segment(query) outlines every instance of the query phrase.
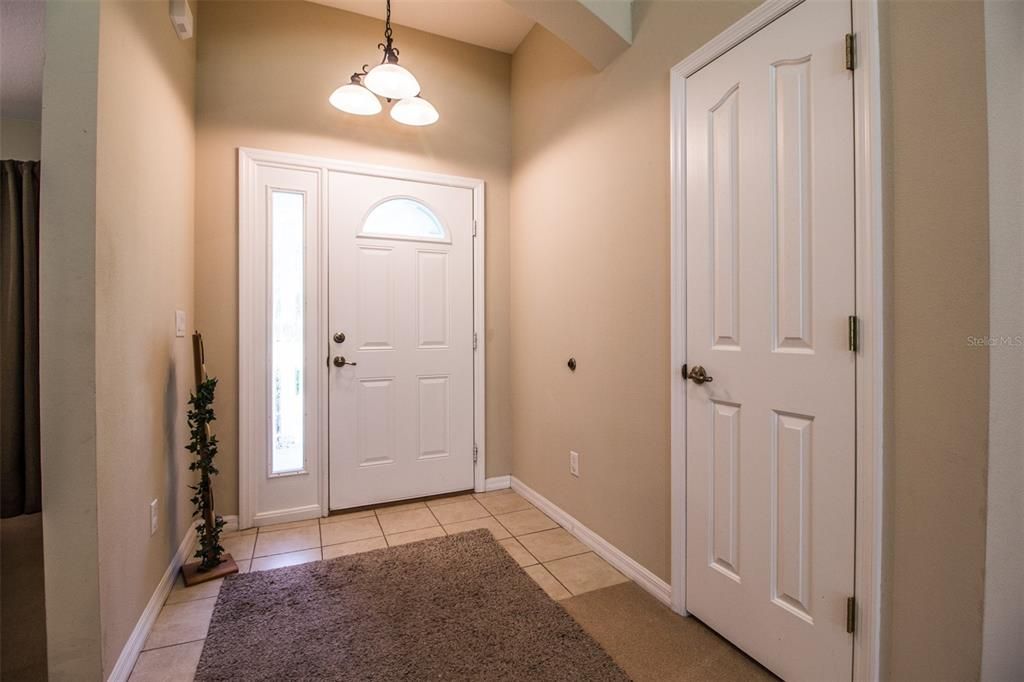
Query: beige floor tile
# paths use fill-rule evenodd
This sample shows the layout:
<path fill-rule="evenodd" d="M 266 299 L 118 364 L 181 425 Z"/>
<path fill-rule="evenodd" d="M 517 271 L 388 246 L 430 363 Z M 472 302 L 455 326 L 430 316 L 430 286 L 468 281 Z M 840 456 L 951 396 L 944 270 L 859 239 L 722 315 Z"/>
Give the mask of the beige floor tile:
<path fill-rule="evenodd" d="M 518 538 L 525 548 L 542 563 L 589 552 L 589 548 L 574 537 L 563 528 L 556 528 L 540 532 L 519 536 Z"/>
<path fill-rule="evenodd" d="M 261 533 L 307 527 L 318 525 L 320 519 L 316 518 L 275 524 L 260 527 L 259 530 Z"/>
<path fill-rule="evenodd" d="M 380 536 L 351 542 L 326 546 L 322 548 L 324 560 L 373 550 L 386 548 L 388 544 L 383 536 Z"/>
<path fill-rule="evenodd" d="M 390 535 L 439 525 L 437 520 L 428 508 L 424 507 L 397 512 L 378 515 L 378 520 L 385 535 Z"/>
<path fill-rule="evenodd" d="M 514 538 L 510 537 L 499 541 L 499 542 L 517 562 L 522 567 L 530 566 L 538 563 L 537 559 L 528 551 Z"/>
<path fill-rule="evenodd" d="M 534 509 L 529 509 L 496 516 L 497 520 L 508 529 L 513 536 L 518 536 L 558 527 L 555 522 L 538 510 Z"/>
<path fill-rule="evenodd" d="M 129 682 L 191 682 L 194 677 L 203 648 L 204 640 L 141 652 L 129 679 Z"/>
<path fill-rule="evenodd" d="M 356 519 L 360 518 L 375 517 L 375 512 L 371 509 L 340 513 L 320 518 L 320 525 L 325 525 L 341 521 Z"/>
<path fill-rule="evenodd" d="M 318 524 L 289 530 L 269 531 L 261 530 L 258 535 L 253 556 L 254 558 L 299 551 L 314 548 L 319 548 L 321 544 L 320 529 Z"/>
<path fill-rule="evenodd" d="M 559 600 L 566 599 L 573 595 L 563 586 L 540 564 L 536 564 L 523 569 L 552 599 Z"/>
<path fill-rule="evenodd" d="M 368 517 L 352 518 L 321 525 L 321 538 L 324 546 L 344 543 L 376 537 L 383 537 L 376 515 Z"/>
<path fill-rule="evenodd" d="M 425 503 L 428 507 L 432 509 L 437 507 L 467 500 L 475 499 L 472 493 L 466 493 L 464 494 L 452 495 L 444 497 L 428 500 Z"/>
<path fill-rule="evenodd" d="M 185 587 L 181 574 L 179 573 L 173 587 L 171 592 L 165 602 L 165 604 L 173 604 L 218 596 L 224 578 L 220 578 L 189 587 Z"/>
<path fill-rule="evenodd" d="M 320 560 L 322 557 L 321 550 L 318 546 L 317 548 L 287 553 L 255 558 L 252 561 L 250 571 L 253 572 L 257 571 L 268 570 L 301 564 Z"/>
<path fill-rule="evenodd" d="M 449 524 L 478 518 L 482 518 L 490 516 L 487 510 L 478 502 L 471 498 L 470 499 L 436 507 L 431 509 L 434 515 L 441 524 Z"/>
<path fill-rule="evenodd" d="M 440 537 L 442 537 L 447 533 L 439 526 L 425 528 L 403 532 L 386 536 L 388 545 L 392 547 L 417 541 Z"/>
<path fill-rule="evenodd" d="M 223 539 L 231 537 L 234 537 L 250 535 L 254 535 L 258 532 L 258 528 L 254 527 L 249 529 L 230 531 L 223 531 L 221 537 Z"/>
<path fill-rule="evenodd" d="M 425 503 L 421 501 L 413 502 L 389 505 L 376 508 L 375 511 L 378 516 L 420 508 L 426 507 Z"/>
<path fill-rule="evenodd" d="M 240 574 L 249 572 L 251 567 L 251 560 L 246 560 L 242 561 L 237 561 L 236 563 L 238 567 Z"/>
<path fill-rule="evenodd" d="M 576 595 L 628 581 L 628 579 L 600 557 L 593 553 L 588 553 L 552 561 L 543 565 L 573 594 Z"/>
<path fill-rule="evenodd" d="M 213 610 L 216 602 L 216 598 L 204 599 L 163 606 L 150 632 L 143 649 L 146 650 L 194 641 L 205 638 Z"/>
<path fill-rule="evenodd" d="M 511 536 L 507 529 L 503 526 L 493 517 L 488 516 L 484 518 L 476 519 L 449 524 L 444 527 L 446 531 L 449 535 L 476 529 L 485 528 L 491 531 L 496 540 L 500 540 Z"/>
<path fill-rule="evenodd" d="M 236 535 L 229 537 L 222 537 L 220 544 L 223 546 L 226 552 L 231 554 L 236 561 L 248 559 L 252 557 L 255 544 L 257 537 L 256 533 L 241 535 Z"/>
<path fill-rule="evenodd" d="M 532 509 L 533 507 L 530 503 L 514 492 L 510 492 L 506 494 L 489 497 L 481 497 L 480 502 L 488 511 L 496 516 L 517 511 Z"/>

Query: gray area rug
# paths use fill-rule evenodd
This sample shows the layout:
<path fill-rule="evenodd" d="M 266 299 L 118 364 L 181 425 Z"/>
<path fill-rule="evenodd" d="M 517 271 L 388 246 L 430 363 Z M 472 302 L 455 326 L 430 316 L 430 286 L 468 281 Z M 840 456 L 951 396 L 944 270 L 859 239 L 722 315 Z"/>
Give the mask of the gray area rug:
<path fill-rule="evenodd" d="M 493 538 L 489 530 L 476 531 L 276 570 L 228 576 L 220 592 L 196 675 L 196 680 L 583 680 L 595 682 L 627 680 L 626 675 L 562 607 L 548 597 Z"/>

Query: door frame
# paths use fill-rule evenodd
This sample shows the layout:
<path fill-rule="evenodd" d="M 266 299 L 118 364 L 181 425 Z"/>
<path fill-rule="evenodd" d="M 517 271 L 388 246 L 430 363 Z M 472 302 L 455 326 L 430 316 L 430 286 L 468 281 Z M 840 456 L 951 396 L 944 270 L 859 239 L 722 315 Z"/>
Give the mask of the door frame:
<path fill-rule="evenodd" d="M 855 219 L 855 313 L 859 319 L 860 346 L 856 360 L 856 461 L 855 560 L 856 630 L 853 643 L 853 680 L 876 680 L 880 673 L 881 585 L 883 550 L 883 475 L 884 469 L 886 328 L 883 206 L 878 9 L 877 0 L 851 0 L 852 30 L 856 37 L 855 68 L 853 72 L 854 101 Z M 686 488 L 686 383 L 680 369 L 686 361 L 686 155 L 685 134 L 687 78 L 806 0 L 768 0 L 671 69 L 671 76 L 671 410 L 671 495 L 672 609 L 685 616 Z"/>
<path fill-rule="evenodd" d="M 266 437 L 264 424 L 269 423 L 269 407 L 252 400 L 252 375 L 246 370 L 261 364 L 250 339 L 263 324 L 267 303 L 258 299 L 255 292 L 264 291 L 269 272 L 252 267 L 246 261 L 246 255 L 267 247 L 254 237 L 255 203 L 260 200 L 255 191 L 256 168 L 267 166 L 315 172 L 319 175 L 319 221 L 316 253 L 318 304 L 315 310 L 318 331 L 317 357 L 327 358 L 329 353 L 327 257 L 329 235 L 328 176 L 331 171 L 462 188 L 472 190 L 473 210 L 473 328 L 476 341 L 473 362 L 473 427 L 477 456 L 474 465 L 474 491 L 484 493 L 486 482 L 486 410 L 485 182 L 481 179 L 260 149 L 238 147 L 238 286 L 238 420 L 239 528 L 327 515 L 329 511 L 328 383 L 326 371 L 317 376 L 317 414 L 311 417 L 316 421 L 318 438 L 307 458 L 315 458 L 319 463 L 315 494 L 301 507 L 281 510 L 261 510 L 254 478 L 265 474 L 263 463 L 253 461 L 263 450 L 251 446 Z"/>

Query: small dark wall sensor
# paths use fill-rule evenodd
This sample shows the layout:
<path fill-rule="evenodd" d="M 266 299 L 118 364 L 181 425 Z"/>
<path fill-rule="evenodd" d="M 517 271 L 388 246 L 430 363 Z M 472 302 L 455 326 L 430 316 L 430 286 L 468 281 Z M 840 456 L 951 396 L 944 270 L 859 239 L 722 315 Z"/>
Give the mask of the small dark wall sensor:
<path fill-rule="evenodd" d="M 567 367 L 574 373 L 577 367 L 577 362 L 574 357 L 570 357 L 567 363 Z"/>

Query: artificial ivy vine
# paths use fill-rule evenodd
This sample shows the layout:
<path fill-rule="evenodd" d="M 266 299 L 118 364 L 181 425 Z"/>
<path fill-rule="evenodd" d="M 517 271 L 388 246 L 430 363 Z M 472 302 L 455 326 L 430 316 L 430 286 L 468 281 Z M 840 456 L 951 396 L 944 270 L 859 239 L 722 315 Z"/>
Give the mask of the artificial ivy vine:
<path fill-rule="evenodd" d="M 190 431 L 190 441 L 186 447 L 196 458 L 189 466 L 190 471 L 198 471 L 200 475 L 198 483 L 189 487 L 195 492 L 190 502 L 196 507 L 192 517 L 200 517 L 201 521 L 197 529 L 199 548 L 194 556 L 200 560 L 199 571 L 207 571 L 219 566 L 224 549 L 220 544 L 220 535 L 225 522 L 221 516 L 214 516 L 214 503 L 211 476 L 219 473 L 213 462 L 218 450 L 217 437 L 211 433 L 210 425 L 215 419 L 213 404 L 217 379 L 211 376 L 198 385 L 196 394 L 191 395 L 189 402 L 190 408 L 187 415 Z"/>

